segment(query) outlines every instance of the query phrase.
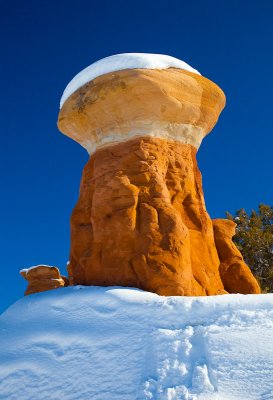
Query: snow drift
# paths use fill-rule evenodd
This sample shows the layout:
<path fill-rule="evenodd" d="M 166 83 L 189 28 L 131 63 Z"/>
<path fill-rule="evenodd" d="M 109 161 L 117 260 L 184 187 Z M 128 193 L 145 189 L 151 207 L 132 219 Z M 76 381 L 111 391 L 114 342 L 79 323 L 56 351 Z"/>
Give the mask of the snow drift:
<path fill-rule="evenodd" d="M 86 287 L 76 286 L 40 293 L 23 298 L 8 309 L 0 318 L 0 399 L 18 400 L 71 399 L 116 400 L 174 399 L 265 400 L 273 399 L 273 342 L 272 338 L 273 318 L 273 295 L 228 295 L 212 297 L 163 297 L 135 289 L 119 288 Z"/>

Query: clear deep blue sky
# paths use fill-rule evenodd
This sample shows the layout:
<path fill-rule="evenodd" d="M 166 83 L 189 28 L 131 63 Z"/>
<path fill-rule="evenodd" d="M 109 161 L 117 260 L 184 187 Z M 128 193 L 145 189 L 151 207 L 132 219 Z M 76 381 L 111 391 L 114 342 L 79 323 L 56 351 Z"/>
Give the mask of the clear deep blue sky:
<path fill-rule="evenodd" d="M 64 274 L 69 254 L 69 217 L 77 199 L 82 168 L 88 159 L 87 153 L 76 143 L 59 133 L 56 126 L 60 97 L 66 85 L 75 74 L 98 59 L 117 53 L 130 52 L 143 52 L 167 54 L 184 60 L 220 86 L 227 95 L 227 104 L 214 131 L 204 140 L 198 155 L 199 166 L 202 171 L 207 208 L 212 217 L 224 217 L 226 209 L 234 213 L 238 208 L 255 209 L 260 202 L 272 205 L 273 135 L 273 1 L 241 0 L 214 1 L 158 0 L 118 1 L 66 0 L 0 0 L 1 26 L 1 112 L 0 116 L 1 142 L 1 206 L 1 257 L 1 280 L 0 311 L 21 297 L 26 287 L 26 282 L 18 274 L 19 269 L 42 263 L 58 266 Z"/>

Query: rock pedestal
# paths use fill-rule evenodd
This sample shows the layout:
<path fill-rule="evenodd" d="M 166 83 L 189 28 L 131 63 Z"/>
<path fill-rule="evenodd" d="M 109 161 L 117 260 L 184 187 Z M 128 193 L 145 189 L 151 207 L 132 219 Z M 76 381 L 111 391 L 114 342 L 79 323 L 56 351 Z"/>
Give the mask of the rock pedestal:
<path fill-rule="evenodd" d="M 223 289 L 218 270 L 219 260 L 215 247 L 212 224 L 204 205 L 201 176 L 196 163 L 196 149 L 189 145 L 150 137 L 143 137 L 98 150 L 90 159 L 84 170 L 79 201 L 73 212 L 71 220 L 71 252 L 69 268 L 69 275 L 74 284 L 97 285 L 113 285 L 132 286 L 166 295 L 201 295 L 221 293 Z"/>
<path fill-rule="evenodd" d="M 71 250 L 68 271 L 71 284 L 110 286 L 115 285 L 136 287 L 163 295 L 185 295 L 190 296 L 226 294 L 230 287 L 219 271 L 220 260 L 215 244 L 213 226 L 205 207 L 201 175 L 196 162 L 196 153 L 203 138 L 213 128 L 225 103 L 225 96 L 219 87 L 207 79 L 194 73 L 173 68 L 163 70 L 139 69 L 130 69 L 112 72 L 98 77 L 79 88 L 65 101 L 60 112 L 58 124 L 60 130 L 86 148 L 91 156 L 83 172 L 79 199 L 71 218 Z M 253 287 L 248 286 L 249 293 L 253 292 Z"/>

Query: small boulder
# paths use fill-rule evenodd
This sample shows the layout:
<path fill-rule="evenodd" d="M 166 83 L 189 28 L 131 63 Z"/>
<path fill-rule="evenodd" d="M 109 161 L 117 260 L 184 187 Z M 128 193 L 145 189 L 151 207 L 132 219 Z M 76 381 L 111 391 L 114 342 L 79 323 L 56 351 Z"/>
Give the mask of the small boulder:
<path fill-rule="evenodd" d="M 60 275 L 60 271 L 57 267 L 44 265 L 40 265 L 25 269 L 21 269 L 20 273 L 28 282 L 28 286 L 26 292 L 25 290 L 25 295 L 27 295 L 39 292 L 55 289 L 69 285 L 68 279 L 64 276 Z"/>

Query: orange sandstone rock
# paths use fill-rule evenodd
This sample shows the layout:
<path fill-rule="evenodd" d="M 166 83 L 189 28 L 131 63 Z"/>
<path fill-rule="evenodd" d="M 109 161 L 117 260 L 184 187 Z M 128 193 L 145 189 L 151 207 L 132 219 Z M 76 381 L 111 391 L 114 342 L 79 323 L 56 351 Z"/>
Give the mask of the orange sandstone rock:
<path fill-rule="evenodd" d="M 219 268 L 222 281 L 226 290 L 231 293 L 240 293 L 244 294 L 257 293 L 261 293 L 261 291 L 258 283 L 251 272 L 248 266 L 246 265 L 240 252 L 232 240 L 232 238 L 235 234 L 235 229 L 236 225 L 233 221 L 224 219 L 212 219 L 213 224 L 215 241 L 216 246 L 220 260 L 220 266 Z"/>
<path fill-rule="evenodd" d="M 225 103 L 225 95 L 219 87 L 209 80 L 195 73 L 175 68 L 161 69 L 144 69 L 134 68 L 107 73 L 86 83 L 67 98 L 59 112 L 58 129 L 85 147 L 91 156 L 83 172 L 79 199 L 71 218 L 71 250 L 68 268 L 70 284 L 75 284 L 108 286 L 113 285 L 131 286 L 165 295 L 184 295 L 191 296 L 225 294 L 228 286 L 223 284 L 219 272 L 220 262 L 215 244 L 212 222 L 206 210 L 203 195 L 201 175 L 196 163 L 196 153 L 202 140 L 213 128 Z"/>
<path fill-rule="evenodd" d="M 44 265 L 41 265 L 21 270 L 20 273 L 28 282 L 28 286 L 25 292 L 25 296 L 33 293 L 45 291 L 62 287 L 70 285 L 68 279 L 64 276 L 60 275 L 59 269 L 57 267 L 53 267 Z"/>
<path fill-rule="evenodd" d="M 59 129 L 65 134 L 81 144 L 91 154 L 98 148 L 128 140 L 134 137 L 151 136 L 190 144 L 198 148 L 203 138 L 214 126 L 225 104 L 225 95 L 219 87 L 208 79 L 188 71 L 172 68 L 161 70 L 137 69 L 130 69 L 113 72 L 98 77 L 80 88 L 69 97 L 60 110 L 58 124 Z"/>
<path fill-rule="evenodd" d="M 204 205 L 201 176 L 196 163 L 196 149 L 189 145 L 155 138 L 142 137 L 99 150 L 91 157 L 84 170 L 79 200 L 73 212 L 71 220 L 71 252 L 69 268 L 69 276 L 73 284 L 96 285 L 113 285 L 132 286 L 165 295 L 209 295 L 223 293 L 223 287 L 218 271 L 219 261 L 214 241 L 212 224 Z"/>

